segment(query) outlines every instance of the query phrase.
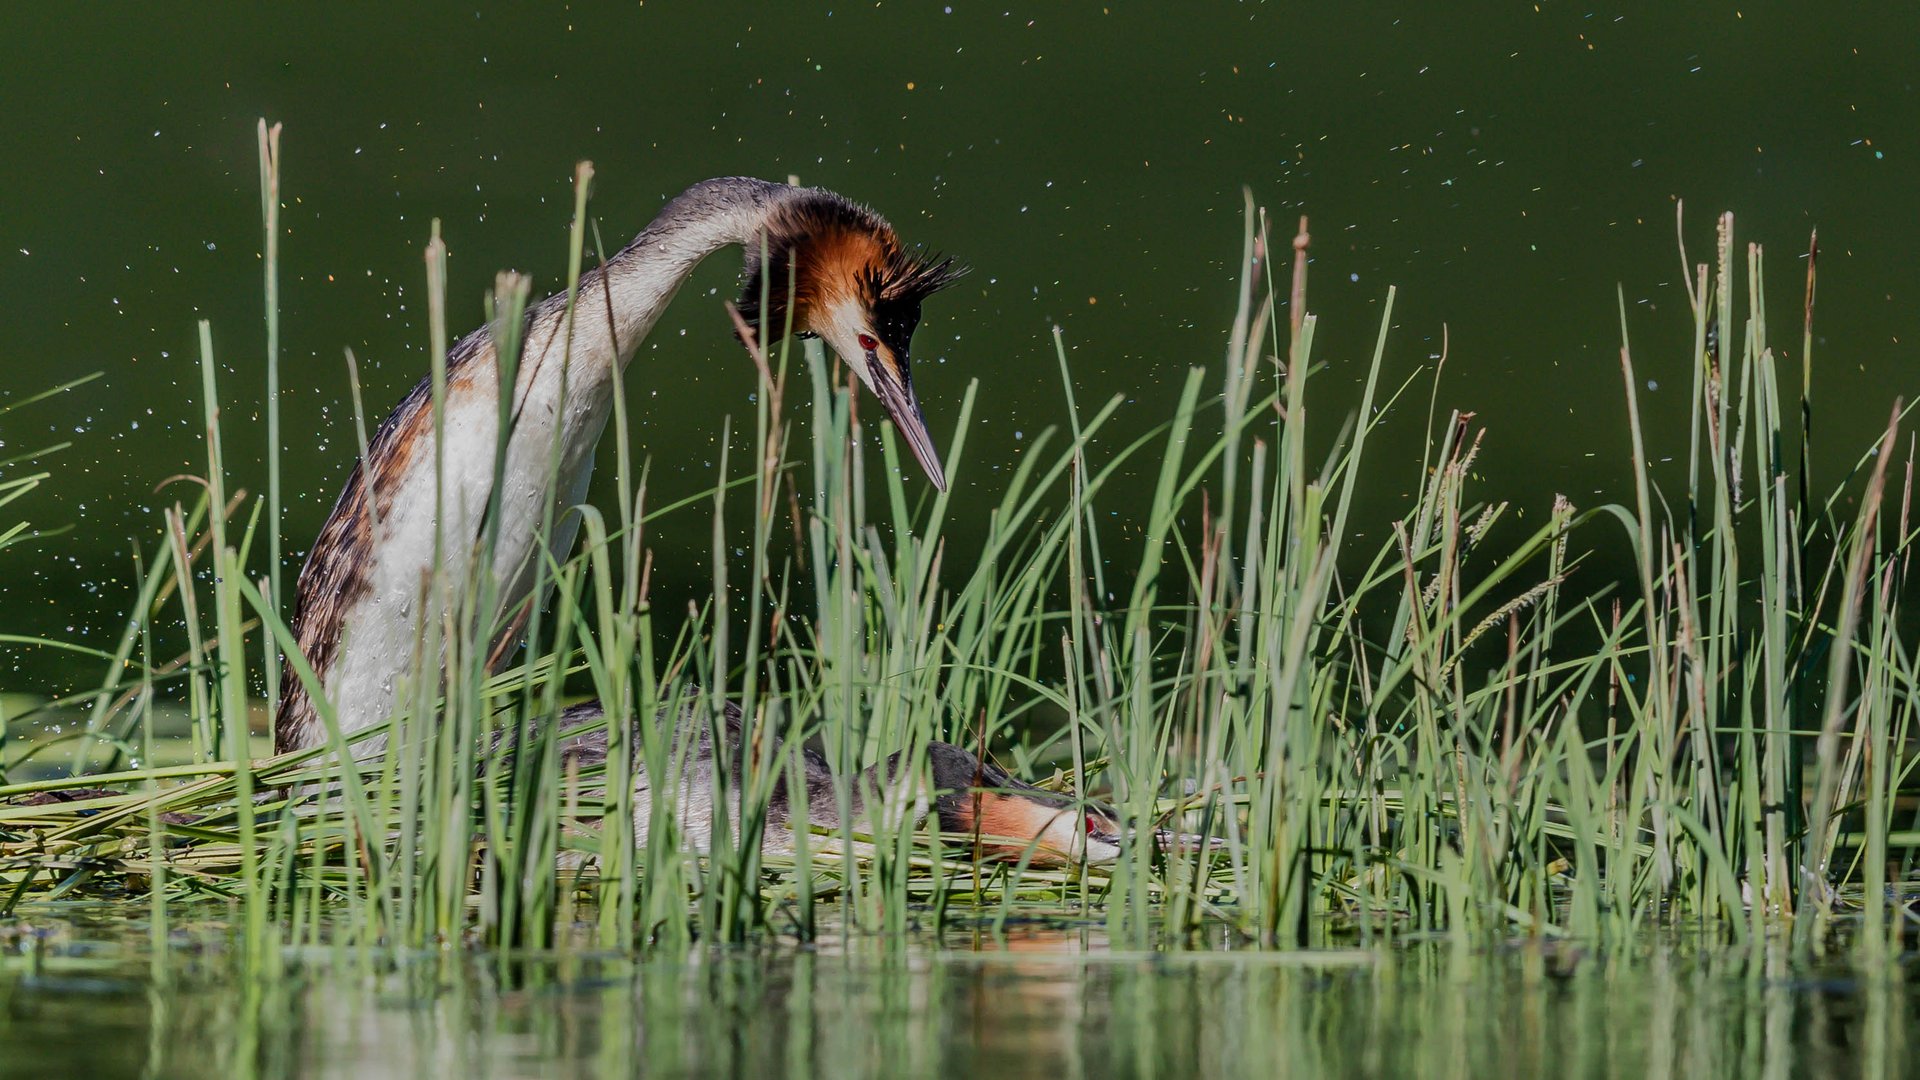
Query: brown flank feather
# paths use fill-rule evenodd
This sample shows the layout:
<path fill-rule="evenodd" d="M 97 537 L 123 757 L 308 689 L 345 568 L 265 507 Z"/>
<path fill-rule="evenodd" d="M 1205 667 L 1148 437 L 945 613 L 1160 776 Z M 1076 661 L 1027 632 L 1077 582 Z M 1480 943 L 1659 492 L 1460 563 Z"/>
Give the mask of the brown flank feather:
<path fill-rule="evenodd" d="M 346 610 L 368 592 L 374 545 L 373 526 L 391 512 L 394 495 L 415 453 L 426 447 L 433 421 L 430 380 L 418 383 L 384 420 L 369 441 L 366 459 L 355 463 L 335 505 L 308 554 L 298 579 L 292 629 L 300 650 L 317 676 L 324 680 L 337 653 Z M 286 672 L 275 721 L 275 748 L 296 745 L 295 733 L 318 723 L 316 710 L 296 672 Z M 464 337 L 448 351 L 448 392 L 473 380 L 482 366 L 474 362 L 491 348 L 490 330 L 483 328 Z M 369 468 L 374 512 L 369 514 Z"/>

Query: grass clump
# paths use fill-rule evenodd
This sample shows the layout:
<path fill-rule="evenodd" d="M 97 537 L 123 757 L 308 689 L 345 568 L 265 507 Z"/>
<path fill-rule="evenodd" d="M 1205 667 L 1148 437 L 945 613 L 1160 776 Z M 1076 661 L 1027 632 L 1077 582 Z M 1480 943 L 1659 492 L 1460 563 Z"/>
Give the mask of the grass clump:
<path fill-rule="evenodd" d="M 1442 931 L 1461 947 L 1519 932 L 1622 944 L 1652 923 L 1700 919 L 1735 940 L 1789 928 L 1800 949 L 1826 948 L 1843 913 L 1860 950 L 1892 949 L 1900 921 L 1883 899 L 1913 855 L 1896 803 L 1910 781 L 1916 655 L 1902 624 L 1913 458 L 1892 474 L 1902 408 L 1852 475 L 1816 491 L 1805 458 L 1812 337 L 1803 329 L 1798 412 L 1766 321 L 1765 256 L 1720 219 L 1716 262 L 1693 269 L 1692 406 L 1684 492 L 1653 487 L 1623 303 L 1620 360 L 1629 419 L 1618 449 L 1635 478 L 1633 504 L 1580 508 L 1560 498 L 1531 530 L 1473 487 L 1483 433 L 1463 414 L 1433 414 L 1413 504 L 1372 548 L 1359 544 L 1350 515 L 1357 486 L 1404 466 L 1368 456 L 1369 435 L 1420 375 L 1388 378 L 1390 289 L 1356 416 L 1326 420 L 1313 410 L 1315 317 L 1306 311 L 1306 221 L 1300 223 L 1285 288 L 1273 284 L 1267 221 L 1248 204 L 1239 308 L 1218 369 L 1193 369 L 1160 427 L 1103 458 L 1091 452 L 1119 402 L 1078 403 L 1056 332 L 1066 411 L 1007 477 L 978 554 L 957 560 L 944 541 L 947 495 L 910 496 L 890 428 L 871 472 L 857 403 L 816 344 L 752 350 L 759 381 L 749 462 L 722 455 L 710 497 L 713 589 L 706 604 L 669 615 L 650 606 L 647 528 L 694 505 L 652 506 L 616 392 L 616 507 L 543 507 L 544 531 L 579 513 L 580 552 L 538 568 L 553 600 L 528 612 L 522 659 L 498 671 L 491 581 L 468 582 L 476 606 L 424 632 L 412 687 L 389 722 L 353 736 L 386 738 L 387 752 L 357 761 L 336 728 L 329 748 L 257 759 L 248 739 L 248 688 L 313 676 L 291 645 L 277 571 L 278 478 L 263 505 L 228 489 L 211 345 L 201 324 L 209 468 L 193 502 L 173 506 L 136 569 L 139 598 L 99 688 L 62 700 L 91 710 L 75 749 L 88 792 L 47 802 L 69 777 L 0 787 L 0 911 L 105 887 L 142 889 L 157 923 L 196 898 L 240 904 L 250 940 L 547 945 L 588 914 L 602 946 L 815 931 L 824 906 L 860 929 L 891 933 L 966 911 L 1001 920 L 1032 905 L 1096 913 L 1137 941 L 1222 920 L 1259 943 L 1305 945 L 1333 928 L 1371 942 Z M 1161 852 L 1142 827 L 1114 865 L 1054 871 L 977 860 L 966 837 L 937 837 L 908 814 L 882 815 L 865 834 L 806 832 L 792 857 L 761 852 L 766 801 L 811 738 L 833 764 L 842 807 L 856 771 L 937 740 L 1002 749 L 1019 771 L 1058 761 L 1051 785 L 1100 795 L 1130 820 L 1219 836 L 1220 849 Z M 645 848 L 634 845 L 631 768 L 668 791 L 690 766 L 654 718 L 671 702 L 716 731 L 728 700 L 746 716 L 748 755 L 738 780 L 719 772 L 708 857 L 688 855 L 668 800 L 654 805 Z M 565 760 L 546 721 L 583 689 L 604 705 L 611 747 L 604 773 Z M 504 383 L 510 385 L 527 282 L 504 274 L 488 302 Z M 276 135 L 262 126 L 270 354 L 274 354 Z M 427 254 L 436 387 L 444 380 L 447 304 L 438 231 Z M 1130 469 L 1153 477 L 1137 531 L 1103 525 Z M 189 718 L 185 761 L 156 765 L 152 736 L 161 716 Z M 1616 583 L 1576 572 L 1590 549 L 1630 550 L 1633 577 Z M 568 293 L 588 252 L 589 166 L 579 170 Z M 961 468 L 974 395 L 969 387 L 948 455 Z M 0 476 L 0 504 L 43 478 Z M 789 408 L 809 411 L 807 443 L 796 446 Z M 250 578 L 258 547 L 275 570 Z"/>

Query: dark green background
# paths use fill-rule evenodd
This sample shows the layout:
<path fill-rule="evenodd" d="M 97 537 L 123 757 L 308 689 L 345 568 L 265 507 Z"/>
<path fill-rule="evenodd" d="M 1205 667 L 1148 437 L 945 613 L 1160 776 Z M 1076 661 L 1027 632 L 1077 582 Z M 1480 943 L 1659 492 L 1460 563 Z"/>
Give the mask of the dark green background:
<path fill-rule="evenodd" d="M 370 408 L 382 413 L 426 368 L 422 246 L 431 217 L 445 219 L 457 330 L 479 323 L 481 291 L 505 265 L 560 283 L 573 162 L 591 158 L 599 173 L 595 210 L 610 244 L 624 242 L 677 189 L 711 174 L 799 175 L 880 207 L 908 238 L 962 256 L 976 272 L 930 306 L 916 345 L 918 387 L 943 445 L 968 378 L 982 381 L 977 433 L 959 473 L 955 531 L 971 535 L 1023 446 L 1064 415 L 1049 328 L 1063 325 L 1081 402 L 1126 394 L 1120 435 L 1163 419 L 1186 366 L 1218 363 L 1233 305 L 1243 183 L 1289 232 L 1294 214 L 1313 216 L 1312 309 L 1321 316 L 1317 418 L 1328 436 L 1355 399 L 1387 286 L 1402 287 L 1387 364 L 1396 382 L 1452 343 L 1438 404 L 1474 410 L 1489 429 L 1481 489 L 1538 516 L 1559 491 L 1586 507 L 1627 492 L 1615 285 L 1625 288 L 1655 455 L 1684 455 L 1690 333 L 1674 233 L 1674 198 L 1685 198 L 1693 257 L 1710 257 L 1713 213 L 1736 210 L 1742 237 L 1769 245 L 1775 340 L 1797 355 L 1806 232 L 1819 225 L 1823 250 L 1816 380 L 1819 468 L 1832 478 L 1864 448 L 1895 395 L 1913 394 L 1916 8 L 1764 4 L 985 4 L 961 1 L 830 6 L 685 3 L 475 11 L 471 5 L 400 3 L 271 11 L 264 8 L 15 6 L 0 33 L 0 298 L 0 399 L 99 369 L 105 379 L 0 420 L 0 458 L 65 439 L 53 483 L 19 506 L 39 526 L 75 525 L 65 536 L 0 554 L 0 628 L 108 643 L 129 601 L 129 549 L 155 535 L 158 480 L 204 466 L 193 320 L 213 319 L 236 481 L 262 491 L 262 331 L 254 118 L 284 121 L 283 315 L 288 549 L 303 552 L 353 457 L 342 346 L 362 356 Z M 656 499 L 711 483 L 722 415 L 748 418 L 753 380 L 718 306 L 738 263 L 725 255 L 703 269 L 643 348 L 631 375 L 640 441 L 655 457 Z M 1421 385 L 1376 444 L 1357 519 L 1371 545 L 1416 480 L 1427 389 Z M 709 523 L 691 514 L 657 533 L 663 591 L 703 589 Z M 89 673 L 16 648 L 0 653 L 0 687 L 40 690 Z"/>

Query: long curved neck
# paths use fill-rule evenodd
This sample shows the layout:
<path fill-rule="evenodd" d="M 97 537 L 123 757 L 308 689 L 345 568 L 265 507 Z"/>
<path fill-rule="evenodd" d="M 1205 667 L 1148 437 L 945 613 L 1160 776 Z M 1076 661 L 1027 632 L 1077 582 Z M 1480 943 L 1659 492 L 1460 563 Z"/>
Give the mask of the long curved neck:
<path fill-rule="evenodd" d="M 574 405 L 598 412 L 611 393 L 613 365 L 626 365 L 692 271 L 708 256 L 724 246 L 757 244 L 775 208 L 799 188 L 752 178 L 728 177 L 698 182 L 670 201 L 634 240 L 602 266 L 582 275 L 569 329 L 566 293 L 548 297 L 531 314 L 515 397 L 517 411 L 538 400 L 556 400 L 564 367 L 567 397 Z M 589 440 L 598 440 L 598 428 L 586 433 Z"/>
<path fill-rule="evenodd" d="M 743 176 L 700 181 L 672 200 L 630 244 L 613 257 L 601 271 L 605 279 L 583 283 L 583 294 L 591 286 L 601 286 L 612 305 L 613 348 L 618 362 L 625 363 L 688 276 L 705 257 L 724 246 L 758 244 L 771 210 L 798 188 Z"/>

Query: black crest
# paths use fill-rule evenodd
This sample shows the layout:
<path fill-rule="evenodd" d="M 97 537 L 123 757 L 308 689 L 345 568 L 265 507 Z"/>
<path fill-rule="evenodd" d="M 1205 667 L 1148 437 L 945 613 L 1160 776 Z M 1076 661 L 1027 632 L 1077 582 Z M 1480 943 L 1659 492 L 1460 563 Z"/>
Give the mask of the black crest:
<path fill-rule="evenodd" d="M 876 304 L 917 304 L 934 293 L 951 286 L 968 272 L 968 267 L 938 253 L 926 253 L 896 247 L 888 256 L 884 264 L 874 274 L 872 297 Z"/>
<path fill-rule="evenodd" d="M 748 243 L 737 308 L 748 325 L 763 326 L 771 339 L 787 331 L 793 311 L 828 298 L 857 290 L 872 309 L 916 314 L 921 300 L 955 281 L 967 271 L 952 259 L 903 248 L 890 224 L 873 210 L 826 190 L 800 189 L 771 216 L 759 243 Z"/>

